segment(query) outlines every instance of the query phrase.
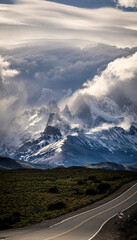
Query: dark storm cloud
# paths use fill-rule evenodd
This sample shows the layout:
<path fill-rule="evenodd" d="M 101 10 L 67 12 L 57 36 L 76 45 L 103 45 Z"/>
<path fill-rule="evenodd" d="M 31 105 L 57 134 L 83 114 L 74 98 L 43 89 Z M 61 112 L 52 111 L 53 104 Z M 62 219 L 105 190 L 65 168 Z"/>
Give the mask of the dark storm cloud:
<path fill-rule="evenodd" d="M 90 48 L 80 49 L 81 48 L 68 47 L 68 46 L 56 49 L 56 48 L 47 50 L 48 47 L 43 46 L 32 47 L 20 48 L 13 50 L 6 51 L 5 57 L 11 62 L 11 67 L 15 67 L 15 69 L 19 69 L 20 73 L 19 77 L 14 79 L 19 83 L 23 83 L 25 89 L 24 90 L 28 100 L 28 104 L 34 106 L 38 104 L 45 104 L 52 95 L 58 100 L 64 95 L 64 91 L 71 89 L 73 92 L 82 86 L 88 79 L 93 77 L 99 71 L 103 70 L 109 62 L 114 60 L 114 59 L 122 56 L 126 56 L 135 51 L 135 49 L 117 49 L 117 48 L 104 45 L 98 45 L 94 47 Z M 51 90 L 52 94 L 49 94 Z M 45 92 L 45 98 L 43 95 Z"/>

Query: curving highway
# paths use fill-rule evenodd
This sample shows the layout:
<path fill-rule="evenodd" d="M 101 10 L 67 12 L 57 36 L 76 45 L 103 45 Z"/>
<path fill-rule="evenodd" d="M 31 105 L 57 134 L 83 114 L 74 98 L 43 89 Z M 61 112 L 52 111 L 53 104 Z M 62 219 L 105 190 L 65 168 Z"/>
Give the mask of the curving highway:
<path fill-rule="evenodd" d="M 52 226 L 48 227 L 46 226 L 39 229 L 37 226 L 37 228 L 33 227 L 15 230 L 0 231 L 0 240 L 71 240 L 90 240 L 94 238 L 94 237 L 99 231 L 105 223 L 119 212 L 121 212 L 129 208 L 134 205 L 137 201 L 137 183 L 129 189 L 118 197 L 98 207 L 79 214 L 64 220 Z"/>

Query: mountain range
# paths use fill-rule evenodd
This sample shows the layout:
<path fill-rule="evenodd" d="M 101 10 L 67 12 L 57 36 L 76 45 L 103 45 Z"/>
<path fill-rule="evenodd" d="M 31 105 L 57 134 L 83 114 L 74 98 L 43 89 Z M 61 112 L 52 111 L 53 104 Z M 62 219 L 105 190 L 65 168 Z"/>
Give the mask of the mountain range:
<path fill-rule="evenodd" d="M 104 101 L 98 101 L 92 98 L 92 104 L 89 105 L 82 97 L 78 95 L 70 109 L 67 104 L 61 112 L 55 100 L 50 101 L 45 108 L 34 110 L 26 114 L 28 117 L 27 127 L 22 135 L 22 139 L 19 146 L 6 146 L 5 143 L 0 145 L 0 155 L 9 157 L 33 164 L 41 165 L 42 168 L 63 166 L 65 167 L 74 166 L 84 166 L 90 164 L 97 164 L 101 162 L 110 162 L 124 165 L 135 168 L 137 167 L 137 128 L 134 122 L 128 129 L 124 129 L 122 126 L 124 120 L 118 107 L 114 102 L 109 99 L 104 99 Z"/>

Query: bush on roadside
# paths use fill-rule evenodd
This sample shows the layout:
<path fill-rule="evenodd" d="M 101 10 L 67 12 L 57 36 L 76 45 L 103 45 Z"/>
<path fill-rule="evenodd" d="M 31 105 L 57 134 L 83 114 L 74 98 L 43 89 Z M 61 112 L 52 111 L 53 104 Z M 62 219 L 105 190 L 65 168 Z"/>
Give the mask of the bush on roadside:
<path fill-rule="evenodd" d="M 97 190 L 98 194 L 102 194 L 106 192 L 110 187 L 110 184 L 108 183 L 101 183 L 97 186 Z"/>
<path fill-rule="evenodd" d="M 58 193 L 59 191 L 57 187 L 58 186 L 54 186 L 49 188 L 49 193 Z"/>
<path fill-rule="evenodd" d="M 11 224 L 13 226 L 15 224 L 20 221 L 20 217 L 21 217 L 20 213 L 16 212 L 15 212 L 11 214 L 7 214 L 5 215 L 0 217 L 0 229 L 6 229 L 11 227 Z"/>
<path fill-rule="evenodd" d="M 48 205 L 48 209 L 49 211 L 60 210 L 64 208 L 66 208 L 66 204 L 64 202 L 60 201 L 58 202 L 52 203 Z"/>
<path fill-rule="evenodd" d="M 86 183 L 81 179 L 78 179 L 77 181 L 78 185 L 82 185 Z"/>
<path fill-rule="evenodd" d="M 86 191 L 86 195 L 96 195 L 97 193 L 97 191 L 93 188 L 88 188 Z"/>

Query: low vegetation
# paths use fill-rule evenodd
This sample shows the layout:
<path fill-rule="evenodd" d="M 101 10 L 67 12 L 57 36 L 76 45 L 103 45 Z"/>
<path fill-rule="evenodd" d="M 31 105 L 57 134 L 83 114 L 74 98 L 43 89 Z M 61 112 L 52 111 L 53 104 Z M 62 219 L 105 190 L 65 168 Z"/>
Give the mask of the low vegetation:
<path fill-rule="evenodd" d="M 35 223 L 44 220 L 53 218 L 85 206 L 105 197 L 127 182 L 137 179 L 137 173 L 132 172 L 103 170 L 95 170 L 78 167 L 71 167 L 69 168 L 62 168 L 46 170 L 38 170 L 24 169 L 8 171 L 0 171 L 0 229 L 4 229 L 14 227 L 20 227 Z"/>

